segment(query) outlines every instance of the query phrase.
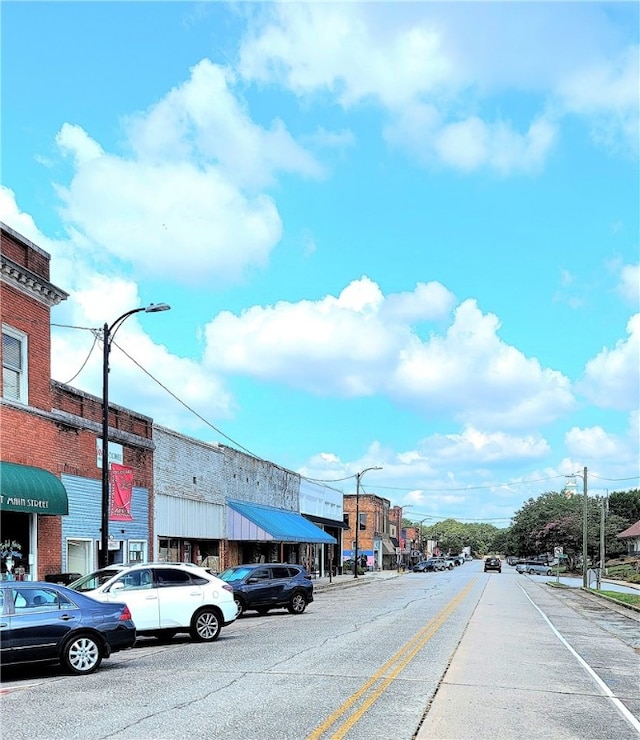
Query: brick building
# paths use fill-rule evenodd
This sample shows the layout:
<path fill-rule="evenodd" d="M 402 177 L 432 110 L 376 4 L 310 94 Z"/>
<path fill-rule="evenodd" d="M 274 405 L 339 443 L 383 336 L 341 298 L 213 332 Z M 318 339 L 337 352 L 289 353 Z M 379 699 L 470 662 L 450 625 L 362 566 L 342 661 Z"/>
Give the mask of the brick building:
<path fill-rule="evenodd" d="M 359 517 L 358 544 L 358 557 L 365 557 L 368 569 L 392 569 L 398 567 L 397 548 L 400 546 L 396 536 L 392 537 L 392 528 L 396 527 L 397 519 L 392 514 L 390 501 L 374 494 L 360 494 L 358 503 Z M 348 526 L 344 533 L 343 562 L 353 558 L 355 545 L 356 495 L 349 494 L 344 496 L 343 502 L 345 522 Z"/>
<path fill-rule="evenodd" d="M 0 316 L 2 321 L 1 357 L 3 372 L 0 399 L 0 538 L 3 544 L 2 577 L 41 579 L 48 575 L 71 571 L 87 572 L 97 564 L 100 535 L 101 503 L 101 436 L 102 400 L 51 380 L 50 310 L 69 295 L 49 281 L 50 255 L 6 225 L 0 224 L 1 246 Z M 133 471 L 132 511 L 137 515 L 137 521 L 118 522 L 109 545 L 112 559 L 127 559 L 130 538 L 137 552 L 152 542 L 152 429 L 151 419 L 110 405 L 110 438 L 119 461 Z"/>

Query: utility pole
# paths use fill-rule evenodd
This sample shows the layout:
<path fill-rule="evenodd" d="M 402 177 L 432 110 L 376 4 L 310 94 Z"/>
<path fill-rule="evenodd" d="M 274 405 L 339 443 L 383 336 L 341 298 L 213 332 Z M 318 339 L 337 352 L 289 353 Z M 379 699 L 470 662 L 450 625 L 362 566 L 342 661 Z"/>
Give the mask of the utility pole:
<path fill-rule="evenodd" d="M 588 505 L 587 482 L 587 467 L 585 466 L 583 470 L 583 541 L 582 545 L 583 555 L 583 588 L 589 588 L 588 579 L 587 547 L 588 545 Z"/>

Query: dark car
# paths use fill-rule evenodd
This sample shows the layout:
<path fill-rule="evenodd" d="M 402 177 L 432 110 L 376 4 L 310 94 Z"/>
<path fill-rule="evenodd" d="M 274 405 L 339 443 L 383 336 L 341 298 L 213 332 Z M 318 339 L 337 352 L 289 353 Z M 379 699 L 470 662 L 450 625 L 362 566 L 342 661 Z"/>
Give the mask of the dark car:
<path fill-rule="evenodd" d="M 270 609 L 285 608 L 292 614 L 301 614 L 305 611 L 307 604 L 313 602 L 313 584 L 309 575 L 303 567 L 291 564 L 269 563 L 265 564 L 247 564 L 230 567 L 219 574 L 219 578 L 232 586 L 239 617 L 246 611 L 253 610 L 264 616 Z"/>
<path fill-rule="evenodd" d="M 28 582 L 9 581 L 0 583 L 0 611 L 2 623 L 0 631 L 0 661 L 3 666 L 16 663 L 59 662 L 71 673 L 83 675 L 91 673 L 99 667 L 103 658 L 108 658 L 111 653 L 132 647 L 136 639 L 136 630 L 128 607 L 123 602 L 102 603 L 60 585 L 42 582 Z"/>
<path fill-rule="evenodd" d="M 487 557 L 484 562 L 484 572 L 490 571 L 494 571 L 501 572 L 501 562 L 500 558 L 496 557 Z"/>

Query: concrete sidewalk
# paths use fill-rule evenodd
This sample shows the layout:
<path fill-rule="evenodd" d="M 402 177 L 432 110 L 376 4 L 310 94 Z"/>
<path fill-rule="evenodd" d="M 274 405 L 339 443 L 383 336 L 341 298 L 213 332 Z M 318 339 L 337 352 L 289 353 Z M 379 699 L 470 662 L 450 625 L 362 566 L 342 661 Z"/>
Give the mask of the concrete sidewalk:
<path fill-rule="evenodd" d="M 314 586 L 314 593 L 336 588 L 345 588 L 364 585 L 379 581 L 397 577 L 404 574 L 396 570 L 383 570 L 381 571 L 368 571 L 363 575 L 359 575 L 356 579 L 352 573 L 330 577 L 326 576 L 312 579 Z"/>

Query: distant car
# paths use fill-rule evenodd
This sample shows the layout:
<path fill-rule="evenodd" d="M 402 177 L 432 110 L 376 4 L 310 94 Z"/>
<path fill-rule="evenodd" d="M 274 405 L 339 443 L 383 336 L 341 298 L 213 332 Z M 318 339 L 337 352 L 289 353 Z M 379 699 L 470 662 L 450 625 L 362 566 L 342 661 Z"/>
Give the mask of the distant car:
<path fill-rule="evenodd" d="M 82 675 L 90 674 L 98 668 L 104 658 L 108 658 L 111 653 L 132 647 L 136 639 L 136 632 L 129 608 L 123 602 L 102 603 L 60 585 L 41 582 L 23 582 L 11 581 L 0 584 L 0 610 L 2 625 L 0 632 L 0 661 L 3 666 L 20 663 L 59 662 L 71 673 Z"/>
<path fill-rule="evenodd" d="M 177 632 L 189 632 L 192 639 L 202 642 L 210 642 L 217 639 L 222 627 L 236 620 L 237 612 L 232 587 L 201 567 L 192 564 L 163 562 L 157 563 L 113 565 L 86 575 L 70 584 L 69 588 L 104 602 L 118 601 L 126 603 L 131 612 L 138 634 L 151 635 L 164 640 L 171 639 Z"/>
<path fill-rule="evenodd" d="M 454 561 L 456 565 L 460 565 L 464 564 L 465 560 L 465 555 L 463 554 L 459 554 L 455 556 L 454 557 Z"/>
<path fill-rule="evenodd" d="M 447 568 L 444 558 L 438 557 L 432 557 L 418 563 L 413 569 L 414 572 L 420 572 L 441 571 Z"/>
<path fill-rule="evenodd" d="M 292 614 L 302 614 L 309 603 L 313 602 L 313 584 L 309 575 L 302 566 L 284 563 L 270 563 L 266 564 L 248 564 L 229 567 L 218 575 L 220 579 L 232 587 L 238 616 L 249 610 L 255 610 L 262 616 L 272 609 L 285 608 Z"/>
<path fill-rule="evenodd" d="M 468 554 L 464 556 L 465 562 L 468 562 L 473 561 L 473 557 L 469 554 Z"/>
<path fill-rule="evenodd" d="M 444 559 L 445 563 L 445 567 L 450 570 L 451 570 L 455 567 L 456 563 L 455 559 L 451 556 L 445 556 Z"/>
<path fill-rule="evenodd" d="M 526 573 L 530 575 L 545 575 L 547 576 L 552 575 L 552 568 L 546 564 L 529 562 L 527 563 L 518 563 L 515 567 L 516 572 L 521 573 Z"/>
<path fill-rule="evenodd" d="M 494 571 L 501 572 L 501 562 L 500 558 L 496 557 L 487 557 L 484 562 L 484 572 L 490 571 Z"/>

